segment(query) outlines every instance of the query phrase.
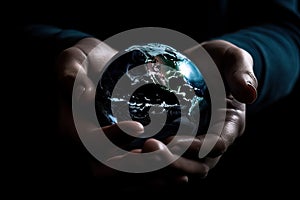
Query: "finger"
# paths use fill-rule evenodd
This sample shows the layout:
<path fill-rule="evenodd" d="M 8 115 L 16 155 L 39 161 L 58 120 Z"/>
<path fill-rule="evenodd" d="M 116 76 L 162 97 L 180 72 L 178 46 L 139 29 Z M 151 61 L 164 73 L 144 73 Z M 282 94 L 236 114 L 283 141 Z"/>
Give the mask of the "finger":
<path fill-rule="evenodd" d="M 178 157 L 171 153 L 165 145 L 159 141 L 154 139 L 150 139 L 145 142 L 142 153 L 152 152 L 153 154 L 149 155 L 146 159 L 141 157 L 140 154 L 127 153 L 127 154 L 116 156 L 108 160 L 110 165 L 114 166 L 114 168 L 120 168 L 133 169 L 135 168 L 144 169 L 148 168 L 149 164 L 152 166 L 160 166 L 162 162 L 170 162 L 167 168 L 171 169 L 173 170 L 168 173 L 177 174 L 173 172 L 177 172 L 178 176 L 174 176 L 172 177 L 182 182 L 187 181 L 187 175 L 195 175 L 201 177 L 205 177 L 209 171 L 209 167 L 205 164 L 195 160 L 187 159 L 182 157 Z M 177 157 L 179 159 L 173 159 Z"/>
<path fill-rule="evenodd" d="M 188 157 L 176 156 L 178 158 L 168 166 L 173 169 L 173 173 L 175 172 L 184 175 L 192 175 L 190 174 L 196 175 L 201 177 L 205 177 L 207 174 L 209 169 L 207 165 L 199 161 L 199 159 L 192 159 Z M 172 142 L 173 146 L 167 146 L 171 149 L 169 150 L 173 155 L 174 156 L 178 151 L 180 156 L 182 152 L 181 148 L 186 149 L 186 145 L 190 145 L 191 142 L 199 141 L 195 140 L 195 138 L 188 136 L 187 137 L 183 136 L 173 136 L 175 137 L 170 137 L 166 140 L 173 140 Z M 196 154 L 197 156 L 199 151 L 194 151 L 193 152 L 193 157 L 196 157 Z M 199 149 L 199 145 L 195 146 L 195 148 Z"/>
<path fill-rule="evenodd" d="M 174 156 L 163 143 L 155 139 L 149 139 L 145 141 L 145 142 L 141 153 L 136 153 L 136 151 L 133 151 L 113 156 L 107 159 L 107 163 L 109 166 L 113 166 L 113 168 L 117 169 L 126 170 L 124 171 L 132 170 L 133 172 L 137 172 L 141 171 L 146 170 L 145 172 L 161 169 L 168 164 L 174 161 Z"/>
<path fill-rule="evenodd" d="M 173 154 L 168 150 L 164 144 L 159 141 L 155 139 L 148 139 L 145 143 L 142 150 L 136 149 L 128 153 L 121 155 L 115 156 L 109 159 L 109 165 L 113 165 L 115 169 L 116 168 L 137 169 L 135 168 L 142 169 L 146 169 L 149 165 L 154 166 L 159 166 L 163 162 L 169 162 L 173 160 Z M 158 171 L 149 172 L 141 175 L 142 176 L 131 176 L 131 182 L 134 178 L 134 180 L 139 181 L 139 185 L 144 184 L 150 186 L 151 188 L 159 186 L 166 186 L 183 184 L 188 182 L 188 177 L 180 173 L 175 173 L 174 169 L 166 168 L 159 168 Z M 150 153 L 146 159 L 145 156 L 141 157 L 141 155 L 146 153 Z M 138 179 L 141 178 L 141 180 Z"/>
<path fill-rule="evenodd" d="M 133 141 L 136 138 L 133 136 L 137 136 L 136 137 L 140 135 L 144 132 L 144 128 L 143 125 L 138 122 L 134 121 L 123 121 L 109 126 L 106 126 L 102 128 L 102 129 L 106 136 L 115 144 L 119 146 L 126 145 Z"/>
<path fill-rule="evenodd" d="M 219 156 L 214 158 L 208 157 L 203 160 L 204 163 L 211 169 L 215 167 L 219 161 L 221 157 L 221 155 Z"/>
<path fill-rule="evenodd" d="M 183 155 L 185 157 L 190 159 L 199 160 L 203 159 L 199 157 L 199 152 L 203 144 L 205 135 L 200 135 L 202 136 L 197 136 L 196 138 L 189 136 L 179 136 L 175 138 L 167 138 L 174 141 L 174 143 L 170 148 L 171 152 L 175 154 L 179 154 L 184 151 L 183 150 L 187 149 L 186 150 Z M 209 136 L 211 137 L 206 138 L 206 142 L 209 143 L 215 143 L 213 148 L 211 150 L 207 155 L 208 157 L 212 157 L 213 158 L 218 156 L 224 153 L 226 149 L 226 147 L 222 138 L 218 136 L 214 135 Z"/>
<path fill-rule="evenodd" d="M 171 168 L 169 165 L 165 168 L 159 170 L 158 174 L 158 178 L 156 177 L 155 176 L 153 180 L 162 183 L 167 183 L 168 185 L 173 184 L 177 185 L 180 184 L 184 184 L 188 182 L 188 176 L 180 169 L 178 169 L 171 164 Z M 142 153 L 157 152 L 157 154 L 154 158 L 159 161 L 159 160 L 163 159 L 170 163 L 174 162 L 177 156 L 175 158 L 174 155 L 168 148 L 165 144 L 155 139 L 148 139 L 144 144 Z M 164 179 L 163 181 L 161 178 L 162 176 Z"/>
<path fill-rule="evenodd" d="M 186 158 L 184 157 L 179 157 L 176 161 L 171 164 L 170 167 L 172 167 L 180 172 L 184 174 L 196 176 L 203 178 L 206 177 L 210 169 L 208 165 L 200 161 Z"/>
<path fill-rule="evenodd" d="M 208 145 L 202 145 L 209 148 L 212 145 L 214 145 L 210 152 L 207 156 L 214 157 L 223 154 L 228 148 L 236 139 L 238 137 L 242 135 L 244 131 L 245 127 L 245 104 L 239 103 L 233 98 L 232 100 L 228 99 L 227 100 L 229 103 L 227 105 L 225 121 L 224 122 L 220 121 L 213 124 L 209 130 L 208 134 L 198 138 L 203 141 L 203 143 L 207 142 Z M 223 129 L 219 129 L 220 126 Z M 222 132 L 217 132 L 220 131 Z"/>
<path fill-rule="evenodd" d="M 170 163 L 174 161 L 177 158 L 171 152 L 165 144 L 158 140 L 151 138 L 147 140 L 146 140 L 144 144 L 142 149 L 142 153 L 146 153 L 155 152 L 154 154 L 151 154 L 151 158 L 149 159 L 158 160 L 156 161 L 162 160 L 166 163 Z"/>
<path fill-rule="evenodd" d="M 207 134 L 199 135 L 196 138 L 191 136 L 171 136 L 164 140 L 164 141 L 169 147 L 172 153 L 179 154 L 181 155 L 183 151 L 184 152 L 183 156 L 193 159 L 202 159 L 199 154 L 199 152 L 208 152 L 204 154 L 207 157 L 216 157 L 223 154 L 227 149 L 234 141 L 238 137 L 244 132 L 245 126 L 245 104 L 240 103 L 236 101 L 233 97 L 228 97 L 225 118 L 216 119 L 214 123 L 210 127 Z M 219 112 L 225 112 L 220 109 Z"/>

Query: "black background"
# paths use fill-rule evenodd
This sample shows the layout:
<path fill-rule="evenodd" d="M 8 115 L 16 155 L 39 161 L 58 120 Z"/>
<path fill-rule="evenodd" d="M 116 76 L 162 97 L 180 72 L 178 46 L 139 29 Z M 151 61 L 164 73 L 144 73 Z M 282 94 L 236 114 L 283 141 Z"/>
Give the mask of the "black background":
<path fill-rule="evenodd" d="M 12 106 L 4 115 L 11 122 L 3 124 L 9 128 L 2 132 L 9 139 L 2 141 L 6 160 L 2 164 L 6 169 L 2 171 L 4 184 L 11 190 L 10 194 L 15 195 L 19 193 L 23 195 L 53 194 L 57 195 L 62 192 L 70 195 L 80 193 L 94 193 L 100 197 L 105 191 L 96 183 L 86 178 L 83 172 L 86 166 L 81 166 L 77 160 L 75 165 L 76 156 L 82 152 L 74 152 L 71 144 L 67 144 L 63 141 L 57 141 L 59 137 L 55 134 L 56 114 L 56 103 L 55 99 L 57 91 L 47 67 L 41 66 L 42 60 L 35 55 L 29 54 L 31 46 L 22 46 L 17 38 L 19 33 L 12 31 L 3 31 L 11 42 L 7 51 L 9 64 L 5 67 L 9 73 L 3 72 L 5 78 L 4 87 L 9 90 L 2 97 Z M 298 154 L 299 142 L 299 86 L 295 92 L 258 113 L 248 116 L 247 127 L 243 136 L 237 139 L 224 155 L 217 166 L 209 172 L 208 176 L 204 179 L 179 188 L 173 188 L 166 190 L 166 194 L 183 194 L 187 198 L 191 196 L 211 198 L 218 197 L 228 198 L 235 197 L 239 198 L 284 195 L 287 199 L 297 192 L 297 185 L 299 174 Z M 167 26 L 182 31 L 187 24 L 187 20 L 172 21 L 181 17 L 170 18 L 161 21 L 161 17 L 166 15 L 158 8 L 160 4 L 150 3 L 152 11 L 156 13 L 152 18 L 146 17 L 144 23 L 140 23 L 139 17 L 145 16 L 145 12 L 124 11 L 120 13 L 112 5 L 104 6 L 100 1 L 100 7 L 96 9 L 96 5 L 89 2 L 87 7 L 75 6 L 71 4 L 62 5 L 58 2 L 41 2 L 37 4 L 13 7 L 12 11 L 7 17 L 15 16 L 16 20 L 6 23 L 9 30 L 11 26 L 19 25 L 33 20 L 41 23 L 45 20 L 51 22 L 61 18 L 60 25 L 87 31 L 92 34 L 98 31 L 99 27 L 87 26 L 101 20 L 103 30 L 101 39 L 123 30 L 144 26 Z M 193 37 L 198 29 L 193 28 L 188 31 L 183 31 Z M 129 193 L 128 197 L 143 198 Z M 99 14 L 102 18 L 90 20 Z M 190 13 L 200 13 L 189 9 Z M 109 193 L 113 195 L 120 194 L 117 192 Z M 117 19 L 121 19 L 125 23 L 120 23 Z M 160 193 L 151 192 L 152 196 Z M 88 11 L 84 9 L 94 7 Z M 123 5 L 118 4 L 121 10 Z M 106 8 L 110 8 L 108 14 Z M 117 17 L 111 17 L 117 13 Z"/>

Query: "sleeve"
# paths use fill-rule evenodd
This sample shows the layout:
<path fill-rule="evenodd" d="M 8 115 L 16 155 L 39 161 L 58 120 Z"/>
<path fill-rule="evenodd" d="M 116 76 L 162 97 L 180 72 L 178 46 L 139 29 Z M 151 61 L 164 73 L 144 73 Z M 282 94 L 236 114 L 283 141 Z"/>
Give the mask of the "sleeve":
<path fill-rule="evenodd" d="M 29 25 L 24 27 L 24 40 L 30 48 L 31 53 L 46 52 L 49 58 L 53 58 L 57 56 L 60 52 L 69 47 L 73 46 L 77 42 L 82 39 L 86 37 L 91 37 L 91 35 L 81 32 L 77 30 L 69 29 L 62 29 L 54 26 L 46 25 L 42 25 L 36 24 L 34 25 Z"/>
<path fill-rule="evenodd" d="M 273 103 L 286 96 L 292 92 L 299 78 L 300 64 L 300 24 L 299 9 L 297 1 L 281 1 L 277 7 L 277 19 L 265 24 L 248 28 L 222 36 L 219 38 L 228 41 L 249 52 L 252 56 L 254 60 L 254 71 L 259 83 L 258 92 L 258 98 L 256 102 L 248 107 L 250 111 L 257 111 L 264 107 Z"/>

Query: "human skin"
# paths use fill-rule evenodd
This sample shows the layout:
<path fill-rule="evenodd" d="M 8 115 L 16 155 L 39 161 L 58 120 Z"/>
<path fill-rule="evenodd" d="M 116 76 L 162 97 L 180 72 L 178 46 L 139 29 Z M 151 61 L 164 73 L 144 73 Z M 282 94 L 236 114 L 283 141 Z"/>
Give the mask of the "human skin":
<path fill-rule="evenodd" d="M 138 161 L 138 153 L 155 152 L 157 157 L 152 160 L 159 163 L 161 159 L 174 160 L 170 165 L 163 169 L 163 173 L 168 173 L 167 177 L 157 173 L 153 173 L 149 182 L 169 183 L 171 180 L 174 184 L 188 182 L 190 176 L 202 178 L 206 176 L 213 167 L 217 164 L 221 157 L 235 140 L 238 137 L 243 134 L 245 127 L 245 122 L 246 104 L 254 102 L 257 95 L 256 89 L 258 84 L 253 71 L 253 61 L 251 55 L 245 51 L 230 43 L 223 40 L 212 40 L 199 45 L 208 52 L 218 67 L 227 87 L 226 96 L 225 121 L 221 135 L 213 139 L 217 141 L 213 148 L 206 157 L 199 159 L 198 154 L 204 140 L 204 136 L 191 137 L 191 136 L 170 137 L 163 141 L 152 139 L 147 140 L 142 148 L 132 150 L 135 154 L 129 153 L 114 155 L 108 159 L 108 162 L 115 163 L 121 162 L 128 159 Z M 60 109 L 59 131 L 66 136 L 78 142 L 79 146 L 81 145 L 74 123 L 71 104 L 73 92 L 73 101 L 78 104 L 83 106 L 92 102 L 95 95 L 96 75 L 103 71 L 105 64 L 118 52 L 95 38 L 86 38 L 81 40 L 72 47 L 65 50 L 61 53 L 57 61 L 57 75 L 62 94 L 60 98 Z M 144 129 L 140 123 L 132 121 L 124 121 L 117 124 L 104 127 L 102 129 L 106 136 L 120 146 L 128 144 L 133 138 L 128 135 L 123 131 L 124 129 L 134 135 L 138 135 L 143 133 Z M 91 156 L 89 160 L 89 164 L 95 177 L 115 177 L 123 173 L 113 169 L 99 162 Z M 92 134 L 99 131 L 100 125 L 84 116 L 81 119 L 81 123 L 86 124 L 86 134 Z M 177 159 L 175 159 L 176 155 L 187 143 L 191 143 L 185 154 Z M 76 76 L 79 83 L 75 89 L 73 87 Z M 166 145 L 172 140 L 173 145 L 168 147 Z M 122 125 L 122 129 L 118 128 Z"/>

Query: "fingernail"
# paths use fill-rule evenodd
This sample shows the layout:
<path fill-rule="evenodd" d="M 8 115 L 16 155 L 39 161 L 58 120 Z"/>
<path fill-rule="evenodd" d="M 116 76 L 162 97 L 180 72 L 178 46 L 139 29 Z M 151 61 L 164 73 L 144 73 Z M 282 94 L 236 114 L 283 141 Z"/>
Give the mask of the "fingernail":
<path fill-rule="evenodd" d="M 247 103 L 252 103 L 256 100 L 257 96 L 257 91 L 256 89 L 250 81 L 247 81 L 247 86 L 250 92 L 249 95 L 248 101 L 250 101 Z"/>

